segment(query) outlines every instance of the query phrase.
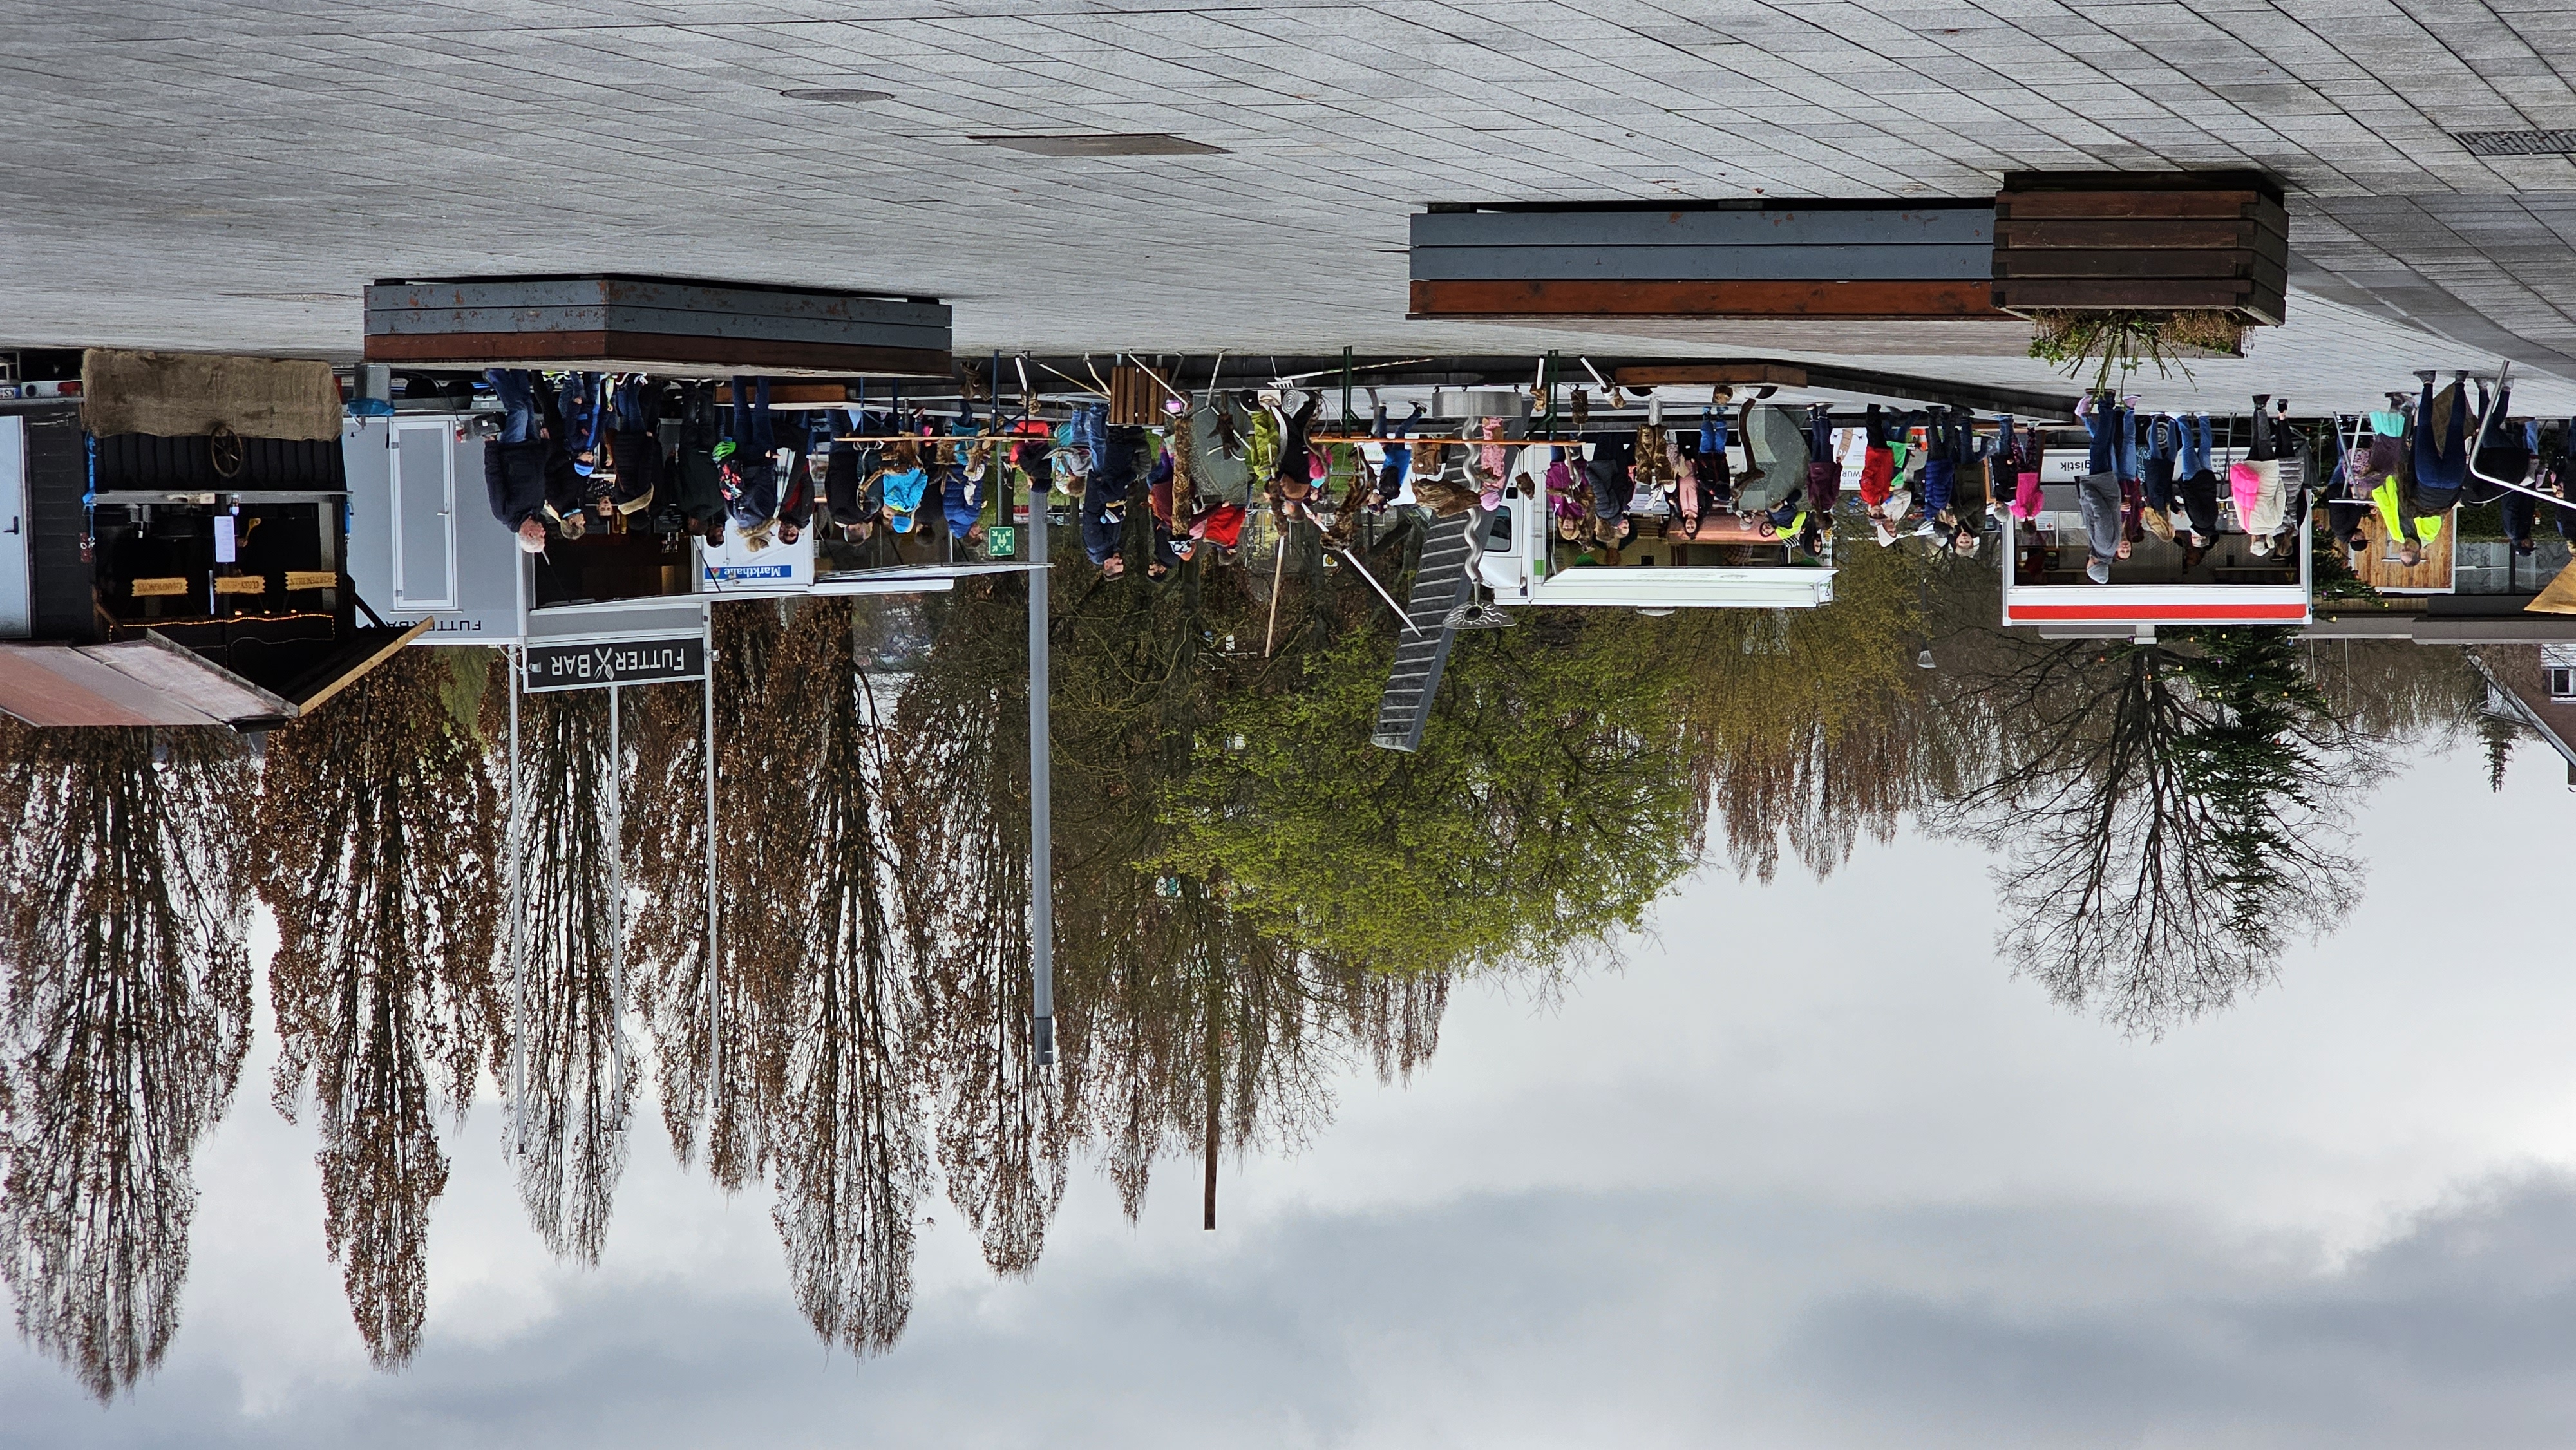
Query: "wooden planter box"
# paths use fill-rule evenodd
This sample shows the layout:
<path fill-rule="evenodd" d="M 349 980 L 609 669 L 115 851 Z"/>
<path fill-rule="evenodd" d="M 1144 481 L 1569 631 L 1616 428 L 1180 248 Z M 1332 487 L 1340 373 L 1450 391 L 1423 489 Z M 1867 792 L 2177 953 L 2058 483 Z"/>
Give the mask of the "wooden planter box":
<path fill-rule="evenodd" d="M 1494 207 L 1440 206 L 1411 218 L 1409 317 L 1420 319 L 1777 318 L 1828 320 L 2008 320 L 1990 305 L 1985 273 L 1991 248 L 1991 212 L 1982 201 L 1900 205 L 1775 202 L 1654 206 Z"/>
<path fill-rule="evenodd" d="M 2251 325 L 2280 325 L 2286 304 L 2287 216 L 2281 189 L 2257 173 L 2015 173 L 1996 197 L 1992 271 L 1993 306 L 2020 315 L 2046 310 L 2211 310 L 2232 312 Z"/>
<path fill-rule="evenodd" d="M 735 282 L 700 282 L 604 275 L 575 277 L 507 277 L 381 282 L 367 287 L 365 361 L 415 367 L 536 367 L 707 376 L 730 374 L 947 376 L 950 372 L 951 310 L 937 301 Z"/>

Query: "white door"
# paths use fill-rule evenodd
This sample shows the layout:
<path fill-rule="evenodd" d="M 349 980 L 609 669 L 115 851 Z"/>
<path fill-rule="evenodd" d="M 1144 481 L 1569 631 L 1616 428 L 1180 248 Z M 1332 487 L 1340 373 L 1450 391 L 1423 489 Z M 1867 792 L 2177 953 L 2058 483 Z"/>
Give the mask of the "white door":
<path fill-rule="evenodd" d="M 391 468 L 392 606 L 399 611 L 450 610 L 457 608 L 457 549 L 454 513 L 456 488 L 452 425 L 447 419 L 396 420 L 387 432 Z"/>
<path fill-rule="evenodd" d="M 33 523 L 28 492 L 24 418 L 0 416 L 0 638 L 24 638 L 32 629 L 30 556 L 29 549 Z"/>

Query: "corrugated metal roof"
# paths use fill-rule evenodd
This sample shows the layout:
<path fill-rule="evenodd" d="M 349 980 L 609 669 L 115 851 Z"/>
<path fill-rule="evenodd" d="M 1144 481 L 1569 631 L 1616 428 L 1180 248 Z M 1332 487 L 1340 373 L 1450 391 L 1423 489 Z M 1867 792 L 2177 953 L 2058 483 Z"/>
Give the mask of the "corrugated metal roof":
<path fill-rule="evenodd" d="M 0 645 L 0 710 L 37 726 L 206 726 L 295 714 L 293 705 L 166 639 L 146 638 L 95 646 Z"/>
<path fill-rule="evenodd" d="M 34 726 L 203 726 L 227 723 L 156 687 L 90 657 L 86 651 L 66 645 L 0 645 L 0 709 Z"/>

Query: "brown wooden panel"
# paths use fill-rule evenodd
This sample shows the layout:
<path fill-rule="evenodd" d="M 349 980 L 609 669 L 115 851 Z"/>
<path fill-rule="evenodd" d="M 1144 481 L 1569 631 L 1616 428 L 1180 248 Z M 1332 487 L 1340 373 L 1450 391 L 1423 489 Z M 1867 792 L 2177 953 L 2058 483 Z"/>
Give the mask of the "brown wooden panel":
<path fill-rule="evenodd" d="M 848 404 L 848 388 L 844 382 L 824 382 L 772 383 L 769 396 L 773 408 L 841 407 Z M 729 406 L 732 400 L 730 383 L 716 386 L 713 401 L 719 406 Z"/>
<path fill-rule="evenodd" d="M 1865 320 L 1952 319 L 2005 320 L 1992 304 L 1987 281 L 1781 281 L 1759 282 L 1532 281 L 1414 281 L 1410 316 L 1421 318 L 1530 317 L 1808 317 Z"/>
<path fill-rule="evenodd" d="M 2044 192 L 2025 195 L 2003 194 L 1997 197 L 1997 221 L 2105 220 L 2160 221 L 2251 221 L 2266 231 L 2286 236 L 2288 221 L 2286 210 L 2277 200 L 2249 192 L 2118 193 Z"/>
<path fill-rule="evenodd" d="M 2257 299 L 2256 283 L 2246 279 L 2167 280 L 2161 279 L 2013 279 L 1992 284 L 1997 305 L 2015 310 L 2063 308 L 2084 309 L 2225 309 L 2248 305 Z"/>
<path fill-rule="evenodd" d="M 2282 195 L 2278 182 L 2258 170 L 2236 169 L 2153 172 L 2108 172 L 2096 169 L 2084 171 L 2018 171 L 2005 173 L 1999 191 L 2014 194 L 2048 191 L 2099 191 L 2108 189 L 2155 191 L 2251 190 L 2273 198 Z"/>
<path fill-rule="evenodd" d="M 2259 276 L 2264 268 L 2280 269 L 2282 264 L 2262 256 L 2252 248 L 2195 251 L 2043 249 L 2026 251 L 1998 251 L 1993 258 L 1997 278 L 2090 277 L 2142 277 L 2172 279 L 2241 277 Z"/>
<path fill-rule="evenodd" d="M 2060 220 L 1999 220 L 1996 227 L 1996 250 L 2067 248 L 2110 250 L 2153 249 L 2157 250 L 2194 249 L 2210 250 L 2257 247 L 2266 230 L 2252 220 L 2140 219 L 2100 221 Z"/>
<path fill-rule="evenodd" d="M 2153 251 L 2135 252 L 2047 251 L 1996 254 L 1996 280 L 2103 278 L 2179 281 L 2236 278 L 2255 282 L 2257 291 L 2285 289 L 2287 276 L 2286 262 L 2247 248 L 2224 252 Z"/>
<path fill-rule="evenodd" d="M 1809 376 L 1804 367 L 1774 363 L 1715 363 L 1707 364 L 1624 367 L 1610 374 L 1614 383 L 1623 388 L 1643 388 L 1664 385 L 1767 385 L 1805 387 Z"/>
<path fill-rule="evenodd" d="M 1152 370 L 1137 364 L 1121 364 L 1113 367 L 1110 373 L 1109 423 L 1120 426 L 1156 426 L 1168 420 L 1162 406 L 1170 393 L 1168 381 Z"/>
<path fill-rule="evenodd" d="M 1998 219 L 2113 219 L 2136 218 L 2192 219 L 2250 219 L 2257 216 L 2256 207 L 2266 199 L 2252 190 L 2148 192 L 2129 190 L 2000 193 L 1996 199 Z"/>
<path fill-rule="evenodd" d="M 606 331 L 540 333 L 368 334 L 364 354 L 368 361 L 471 367 L 518 364 L 613 370 L 657 363 L 752 372 L 779 370 L 879 375 L 946 376 L 952 371 L 950 355 L 942 351 Z"/>

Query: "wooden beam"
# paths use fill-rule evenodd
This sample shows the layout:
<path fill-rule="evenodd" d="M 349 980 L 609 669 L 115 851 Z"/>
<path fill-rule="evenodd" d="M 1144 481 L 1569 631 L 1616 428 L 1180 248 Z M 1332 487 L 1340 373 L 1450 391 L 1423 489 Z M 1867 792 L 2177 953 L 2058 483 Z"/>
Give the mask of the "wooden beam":
<path fill-rule="evenodd" d="M 1987 281 L 1414 281 L 1409 315 L 1415 318 L 1509 318 L 1622 317 L 1877 320 L 2006 320 L 1993 303 Z"/>
<path fill-rule="evenodd" d="M 2016 311 L 2062 309 L 2222 310 L 2244 308 L 2276 324 L 2283 299 L 2280 291 L 2261 289 L 2251 279 L 2167 280 L 2141 279 L 2016 279 L 1992 284 L 1998 306 Z"/>
<path fill-rule="evenodd" d="M 2271 255 L 2285 253 L 2286 243 L 2280 234 L 2251 219 L 2232 220 L 2133 218 L 2112 220 L 1998 220 L 1995 250 L 1999 252 L 2033 249 L 2152 250 L 2216 250 L 2250 248 Z"/>
<path fill-rule="evenodd" d="M 299 703 L 293 713 L 298 716 L 308 715 L 360 678 L 380 665 L 397 651 L 431 628 L 435 616 L 422 618 L 376 650 L 355 667 L 347 670 L 311 698 Z"/>
<path fill-rule="evenodd" d="M 770 389 L 770 401 L 773 407 L 802 408 L 848 406 L 847 383 L 837 380 L 828 382 L 815 381 L 773 382 Z M 715 388 L 714 401 L 718 406 L 730 406 L 732 399 L 730 382 Z"/>
<path fill-rule="evenodd" d="M 2118 190 L 2000 193 L 1996 201 L 1999 220 L 2160 218 L 2237 219 L 2258 217 L 2257 207 L 2276 204 L 2251 189 L 2188 191 L 2142 191 Z"/>
<path fill-rule="evenodd" d="M 951 355 L 938 350 L 609 331 L 570 331 L 546 333 L 369 333 L 364 354 L 367 361 L 466 368 L 497 366 L 538 366 L 609 371 L 650 369 L 674 364 L 700 371 L 778 372 L 783 371 L 881 376 L 951 376 Z"/>
<path fill-rule="evenodd" d="M 1662 385 L 1772 385 L 1803 388 L 1808 382 L 1808 370 L 1802 366 L 1764 362 L 1721 362 L 1717 363 L 1626 367 L 1611 372 L 1613 382 L 1623 388 L 1641 388 Z"/>
<path fill-rule="evenodd" d="M 2017 195 L 2044 191 L 2095 192 L 2113 188 L 2124 191 L 2171 191 L 2250 190 L 2278 201 L 2284 194 L 2279 181 L 2259 171 L 2244 169 L 2197 171 L 2160 171 L 2106 172 L 2098 169 L 2083 171 L 2022 171 L 2005 173 L 2000 192 Z"/>
<path fill-rule="evenodd" d="M 1962 383 L 1836 367 L 1810 366 L 1808 387 L 1815 389 L 1900 399 L 1922 404 L 2013 414 L 2022 420 L 2066 424 L 2077 422 L 2067 392 L 2038 393 L 2008 387 Z"/>
<path fill-rule="evenodd" d="M 1993 259 L 1995 279 L 2060 278 L 2122 278 L 2172 280 L 2215 278 L 2270 278 L 2276 286 L 2286 283 L 2286 264 L 2261 256 L 2250 248 L 2200 251 L 2013 250 L 1996 252 Z"/>

